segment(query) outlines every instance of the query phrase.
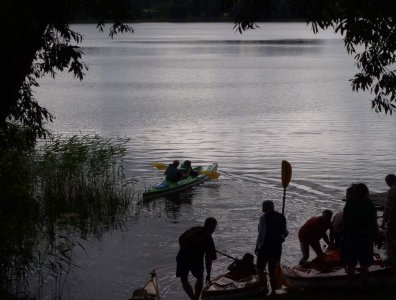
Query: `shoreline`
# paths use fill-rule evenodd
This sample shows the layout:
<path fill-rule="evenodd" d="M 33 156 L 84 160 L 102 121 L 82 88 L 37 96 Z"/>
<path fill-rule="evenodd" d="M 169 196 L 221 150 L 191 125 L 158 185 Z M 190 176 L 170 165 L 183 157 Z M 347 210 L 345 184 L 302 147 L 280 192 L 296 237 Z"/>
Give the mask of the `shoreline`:
<path fill-rule="evenodd" d="M 349 300 L 374 300 L 372 299 L 383 300 L 394 299 L 396 294 L 396 290 L 394 286 L 390 287 L 387 286 L 380 289 L 379 288 L 343 289 L 336 290 L 332 289 L 322 289 L 318 290 L 314 289 L 305 289 L 285 290 L 285 292 L 274 295 L 262 296 L 257 296 L 249 300 L 257 300 L 266 298 L 270 299 L 285 300 Z"/>
<path fill-rule="evenodd" d="M 133 19 L 123 20 L 123 23 L 130 23 L 134 24 L 143 23 L 226 23 L 235 24 L 235 21 L 228 19 L 188 19 L 179 20 L 173 19 Z M 261 20 L 256 22 L 256 24 L 261 23 L 307 23 L 306 19 L 273 19 L 271 20 Z M 95 19 L 82 19 L 80 20 L 74 20 L 70 21 L 70 24 L 96 24 L 99 22 Z M 113 20 L 105 20 L 104 23 L 105 24 L 113 23 Z"/>

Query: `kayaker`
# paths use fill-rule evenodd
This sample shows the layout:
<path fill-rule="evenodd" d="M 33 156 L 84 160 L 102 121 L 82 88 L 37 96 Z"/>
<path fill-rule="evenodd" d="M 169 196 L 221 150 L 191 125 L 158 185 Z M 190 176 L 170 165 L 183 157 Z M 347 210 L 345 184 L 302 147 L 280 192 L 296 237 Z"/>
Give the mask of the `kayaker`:
<path fill-rule="evenodd" d="M 185 160 L 182 164 L 180 168 L 181 174 L 181 178 L 186 178 L 190 176 L 194 176 L 193 177 L 198 175 L 198 172 L 192 169 L 191 161 L 189 160 Z"/>
<path fill-rule="evenodd" d="M 181 175 L 180 171 L 178 168 L 179 164 L 179 160 L 175 160 L 171 163 L 173 164 L 169 164 L 165 172 L 164 171 L 164 175 L 166 175 L 166 179 L 170 181 L 175 182 L 179 180 Z"/>
<path fill-rule="evenodd" d="M 271 294 L 276 295 L 276 270 L 280 262 L 282 250 L 282 244 L 288 234 L 285 217 L 274 209 L 274 203 L 270 200 L 265 200 L 262 204 L 262 208 L 263 214 L 260 218 L 258 228 L 258 234 L 255 252 L 257 256 L 257 271 L 259 278 L 268 292 L 267 278 L 264 271 L 267 264 L 268 266 L 268 271 L 270 280 Z"/>
<path fill-rule="evenodd" d="M 333 246 L 327 234 L 327 232 L 331 227 L 332 214 L 333 214 L 331 210 L 325 209 L 320 216 L 313 217 L 306 221 L 303 226 L 299 229 L 298 234 L 301 250 L 303 256 L 300 261 L 300 265 L 306 263 L 309 257 L 310 253 L 310 247 L 313 249 L 319 260 L 324 254 L 321 247 L 320 240 L 323 239 L 328 246 L 332 248 Z"/>
<path fill-rule="evenodd" d="M 179 243 L 180 249 L 176 257 L 177 265 L 176 276 L 180 278 L 183 288 L 191 300 L 199 300 L 203 287 L 204 263 L 204 259 L 205 257 L 206 277 L 206 281 L 210 283 L 211 277 L 212 260 L 217 259 L 216 251 L 212 235 L 217 225 L 216 218 L 210 217 L 205 220 L 204 226 L 199 226 L 193 227 L 184 232 L 179 238 Z M 192 287 L 188 279 L 188 275 L 190 271 L 196 279 L 195 290 Z"/>
<path fill-rule="evenodd" d="M 393 266 L 396 266 L 396 174 L 389 174 L 385 177 L 385 181 L 389 188 L 387 195 L 383 217 L 382 225 L 381 227 L 386 229 L 386 237 L 387 251 L 389 259 Z"/>

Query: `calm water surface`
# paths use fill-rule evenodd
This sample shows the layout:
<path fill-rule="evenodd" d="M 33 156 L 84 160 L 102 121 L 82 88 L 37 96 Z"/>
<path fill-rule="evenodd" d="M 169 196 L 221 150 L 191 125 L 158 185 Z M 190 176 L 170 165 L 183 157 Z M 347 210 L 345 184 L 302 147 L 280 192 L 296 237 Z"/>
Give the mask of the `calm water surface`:
<path fill-rule="evenodd" d="M 308 218 L 319 213 L 324 208 L 341 209 L 345 189 L 351 182 L 364 181 L 372 191 L 386 191 L 383 179 L 387 173 L 396 171 L 394 127 L 396 122 L 392 117 L 378 115 L 370 109 L 369 95 L 352 93 L 349 81 L 356 71 L 352 57 L 347 55 L 341 39 L 329 32 L 315 36 L 304 23 L 260 24 L 261 28 L 241 35 L 234 33 L 232 24 L 135 24 L 135 34 L 117 36 L 113 41 L 90 25 L 80 25 L 75 28 L 85 35 L 83 50 L 90 69 L 82 82 L 74 80 L 70 74 L 59 74 L 56 80 L 43 79 L 36 95 L 40 102 L 57 116 L 50 129 L 62 134 L 95 133 L 105 136 L 126 136 L 131 138 L 126 164 L 127 173 L 139 192 L 162 178 L 162 172 L 150 167 L 152 162 L 168 162 L 174 159 L 190 159 L 197 165 L 219 162 L 220 180 L 206 183 L 176 197 L 158 199 L 133 208 L 135 212 L 120 230 L 107 231 L 99 238 L 90 238 L 83 242 L 86 250 L 74 249 L 77 266 L 68 276 L 63 295 L 63 299 L 127 299 L 135 287 L 143 285 L 151 269 L 155 268 L 159 276 L 162 299 L 186 299 L 180 284 L 175 277 L 175 257 L 178 247 L 177 238 L 188 227 L 202 223 L 207 216 L 215 216 L 220 223 L 214 237 L 218 249 L 238 257 L 254 249 L 261 203 L 265 198 L 274 200 L 277 208 L 281 209 L 280 163 L 284 158 L 293 165 L 293 178 L 287 193 L 286 213 L 290 234 L 284 245 L 283 263 L 294 264 L 300 259 L 296 233 L 299 226 Z M 221 256 L 214 265 L 213 275 L 220 274 L 231 261 Z"/>

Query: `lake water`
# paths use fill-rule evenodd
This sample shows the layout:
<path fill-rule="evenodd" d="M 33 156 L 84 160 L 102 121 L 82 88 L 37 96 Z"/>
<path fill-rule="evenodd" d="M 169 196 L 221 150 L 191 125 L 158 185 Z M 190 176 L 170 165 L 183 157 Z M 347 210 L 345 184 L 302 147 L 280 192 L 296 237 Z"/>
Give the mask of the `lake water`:
<path fill-rule="evenodd" d="M 83 81 L 74 80 L 70 74 L 59 74 L 56 80 L 48 78 L 41 80 L 37 95 L 39 102 L 57 116 L 55 122 L 49 126 L 53 131 L 64 134 L 93 133 L 109 137 L 124 136 L 131 138 L 125 162 L 128 176 L 139 192 L 162 178 L 162 173 L 151 166 L 153 162 L 167 163 L 176 158 L 192 160 L 193 165 L 206 165 L 217 160 L 221 176 L 218 181 L 210 181 L 176 197 L 160 198 L 135 208 L 139 212 L 129 218 L 122 229 L 103 232 L 101 237 L 84 240 L 85 252 L 78 248 L 74 251 L 76 267 L 68 276 L 63 293 L 63 299 L 127 299 L 135 288 L 144 284 L 150 271 L 155 268 L 159 276 L 162 299 L 186 299 L 179 281 L 175 276 L 175 258 L 178 248 L 177 237 L 190 226 L 201 224 L 207 216 L 217 217 L 219 224 L 213 238 L 218 249 L 239 257 L 254 250 L 261 202 L 266 199 L 274 200 L 277 209 L 281 210 L 283 192 L 280 183 L 281 160 L 288 160 L 293 166 L 293 177 L 288 189 L 285 209 L 290 235 L 285 242 L 282 263 L 294 265 L 300 258 L 297 230 L 309 217 L 319 214 L 325 207 L 337 211 L 343 207 L 342 199 L 349 184 L 359 181 L 365 182 L 372 191 L 385 191 L 384 176 L 395 171 L 396 159 L 395 118 L 377 114 L 371 110 L 370 94 L 352 92 L 349 80 L 357 71 L 352 57 L 347 55 L 341 38 L 328 31 L 315 36 L 304 23 L 277 23 L 261 24 L 259 29 L 240 34 L 234 32 L 231 23 L 195 24 L 134 24 L 135 34 L 118 35 L 113 41 L 90 25 L 79 25 L 74 28 L 86 36 L 82 46 L 89 69 Z M 231 261 L 220 256 L 213 266 L 213 276 L 221 273 Z"/>

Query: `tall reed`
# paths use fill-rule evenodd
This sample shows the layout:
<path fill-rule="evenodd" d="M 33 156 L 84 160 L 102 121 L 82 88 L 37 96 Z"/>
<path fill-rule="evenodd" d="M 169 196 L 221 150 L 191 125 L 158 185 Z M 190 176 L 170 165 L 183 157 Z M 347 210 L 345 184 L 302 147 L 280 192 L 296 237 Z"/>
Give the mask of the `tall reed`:
<path fill-rule="evenodd" d="M 129 140 L 125 138 L 106 139 L 100 136 L 76 135 L 69 137 L 54 135 L 49 140 L 38 142 L 35 147 L 20 147 L 19 142 L 0 150 L 0 184 L 1 188 L 0 209 L 0 239 L 5 242 L 0 247 L 0 297 L 24 296 L 24 291 L 31 291 L 34 284 L 35 298 L 43 298 L 42 289 L 49 276 L 53 278 L 54 298 L 60 298 L 65 280 L 70 269 L 73 265 L 72 256 L 74 247 L 79 244 L 79 239 L 94 236 L 98 237 L 105 231 L 122 226 L 134 196 L 133 188 L 126 184 L 123 168 L 123 158 L 126 153 L 126 145 Z"/>

